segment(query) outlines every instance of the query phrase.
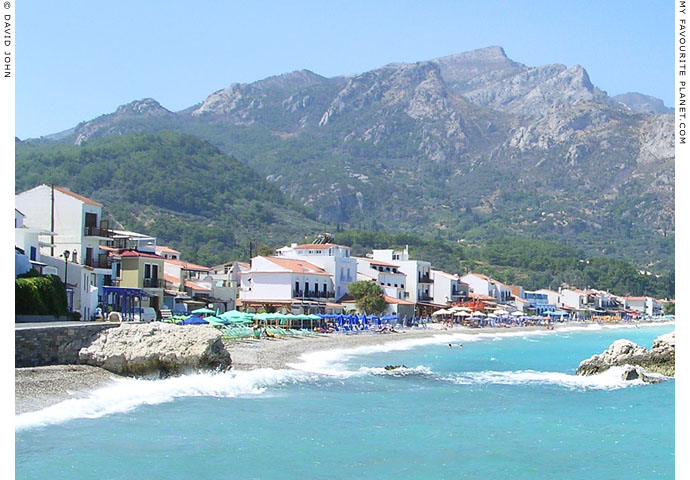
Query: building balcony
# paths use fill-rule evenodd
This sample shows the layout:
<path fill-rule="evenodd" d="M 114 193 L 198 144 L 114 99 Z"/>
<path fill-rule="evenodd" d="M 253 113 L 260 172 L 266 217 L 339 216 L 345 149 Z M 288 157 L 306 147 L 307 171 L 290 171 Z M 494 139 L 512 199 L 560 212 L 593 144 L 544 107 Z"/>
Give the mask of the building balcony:
<path fill-rule="evenodd" d="M 306 298 L 312 299 L 327 298 L 335 298 L 335 292 L 331 291 L 324 292 L 320 290 L 318 291 L 311 291 L 293 290 L 292 295 L 293 298 Z"/>
<path fill-rule="evenodd" d="M 423 295 L 419 295 L 417 300 L 420 301 L 432 301 L 433 299 L 433 297 L 427 294 L 421 294 Z"/>
<path fill-rule="evenodd" d="M 108 238 L 112 237 L 111 231 L 107 229 L 97 227 L 87 226 L 84 230 L 84 236 L 91 237 L 93 236 L 98 237 L 103 237 Z"/>
<path fill-rule="evenodd" d="M 143 288 L 163 288 L 164 284 L 163 279 L 144 278 L 143 283 Z"/>
<path fill-rule="evenodd" d="M 429 284 L 433 283 L 433 280 L 428 276 L 418 276 L 418 283 L 429 283 Z"/>
<path fill-rule="evenodd" d="M 114 279 L 110 277 L 105 277 L 104 279 L 103 286 L 118 287 L 119 287 L 120 283 L 120 279 Z"/>
<path fill-rule="evenodd" d="M 88 257 L 84 259 L 84 265 L 89 266 L 95 268 L 99 268 L 108 269 L 112 268 L 112 260 L 108 256 L 103 254 L 98 256 L 97 258 L 88 258 Z"/>

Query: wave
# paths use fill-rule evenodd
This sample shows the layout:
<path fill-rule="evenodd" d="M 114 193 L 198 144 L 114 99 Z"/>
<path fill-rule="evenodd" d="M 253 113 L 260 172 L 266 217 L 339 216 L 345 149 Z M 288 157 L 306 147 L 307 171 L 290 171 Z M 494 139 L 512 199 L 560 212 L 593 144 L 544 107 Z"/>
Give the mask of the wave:
<path fill-rule="evenodd" d="M 195 396 L 235 397 L 257 395 L 263 394 L 268 387 L 311 380 L 314 377 L 301 372 L 286 370 L 259 369 L 248 371 L 210 373 L 201 373 L 157 380 L 150 380 L 127 378 L 114 379 L 114 384 L 92 391 L 85 397 L 66 400 L 38 411 L 15 415 L 15 430 L 19 430 L 56 424 L 79 418 L 87 418 L 91 419 L 117 413 L 125 413 L 143 405 L 154 405 L 169 402 L 177 398 Z"/>
<path fill-rule="evenodd" d="M 621 376 L 626 367 L 613 367 L 599 375 L 583 376 L 558 372 L 549 372 L 529 370 L 511 371 L 493 371 L 467 372 L 451 376 L 443 377 L 444 380 L 461 385 L 492 384 L 499 385 L 553 385 L 563 387 L 572 390 L 615 390 L 635 386 L 647 384 L 641 380 L 622 380 Z"/>
<path fill-rule="evenodd" d="M 467 343 L 486 341 L 500 341 L 504 338 L 517 337 L 526 338 L 534 336 L 540 336 L 553 334 L 553 332 L 541 330 L 531 331 L 508 331 L 480 333 L 455 333 L 449 332 L 427 337 L 395 340 L 379 344 L 361 346 L 350 348 L 339 348 L 305 353 L 300 356 L 300 362 L 290 363 L 286 365 L 294 369 L 306 372 L 324 375 L 347 377 L 357 374 L 357 371 L 349 370 L 345 367 L 346 362 L 356 356 L 410 350 L 421 346 L 432 345 Z"/>

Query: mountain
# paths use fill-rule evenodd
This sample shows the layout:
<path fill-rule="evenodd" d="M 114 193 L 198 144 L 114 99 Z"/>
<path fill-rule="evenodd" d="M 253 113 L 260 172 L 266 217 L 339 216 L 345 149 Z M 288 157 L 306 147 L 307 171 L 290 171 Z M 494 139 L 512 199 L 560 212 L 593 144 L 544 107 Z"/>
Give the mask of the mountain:
<path fill-rule="evenodd" d="M 348 77 L 325 78 L 307 70 L 272 77 L 249 84 L 234 84 L 179 112 L 169 112 L 150 99 L 135 102 L 77 127 L 58 142 L 87 144 L 93 139 L 116 134 L 173 130 L 203 138 L 240 160 L 282 191 L 289 198 L 312 209 L 322 223 L 394 233 L 410 232 L 472 243 L 502 236 L 515 236 L 557 241 L 604 255 L 626 259 L 649 270 L 670 270 L 674 260 L 674 151 L 673 118 L 671 114 L 642 112 L 596 88 L 583 66 L 552 65 L 529 67 L 509 59 L 502 47 L 492 47 L 411 64 L 390 64 L 377 69 Z"/>
<path fill-rule="evenodd" d="M 157 236 L 161 244 L 167 244 L 181 251 L 187 260 L 210 265 L 245 256 L 249 239 L 259 239 L 262 245 L 284 244 L 309 232 L 323 230 L 323 225 L 313 220 L 313 213 L 289 200 L 274 186 L 247 167 L 209 143 L 192 136 L 171 132 L 161 132 L 153 134 L 130 134 L 91 140 L 79 146 L 32 145 L 21 142 L 16 143 L 16 191 L 23 191 L 42 183 L 55 183 L 103 203 L 105 212 L 114 226 Z M 138 110 L 148 115 L 152 110 Z"/>
<path fill-rule="evenodd" d="M 643 113 L 662 114 L 673 113 L 673 109 L 665 106 L 662 100 L 654 97 L 635 92 L 628 93 L 614 96 L 612 99 L 624 105 L 634 112 Z"/>

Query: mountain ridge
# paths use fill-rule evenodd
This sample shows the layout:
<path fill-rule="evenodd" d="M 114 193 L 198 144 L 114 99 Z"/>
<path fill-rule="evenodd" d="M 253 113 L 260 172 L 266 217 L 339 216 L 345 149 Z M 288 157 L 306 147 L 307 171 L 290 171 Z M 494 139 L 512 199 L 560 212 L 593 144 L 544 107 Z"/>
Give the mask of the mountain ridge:
<path fill-rule="evenodd" d="M 135 105 L 81 124 L 60 141 L 73 142 L 137 131 L 174 130 L 204 138 L 257 171 L 290 198 L 314 210 L 322 222 L 398 232 L 413 229 L 436 231 L 448 238 L 489 238 L 498 235 L 536 236 L 594 249 L 608 255 L 619 255 L 643 265 L 669 267 L 673 261 L 674 207 L 673 116 L 665 113 L 639 113 L 595 87 L 583 66 L 553 65 L 530 67 L 509 59 L 502 48 L 496 46 L 420 62 L 391 64 L 360 74 L 328 79 L 305 69 L 247 84 L 232 84 L 207 96 L 198 105 L 173 113 L 150 102 L 147 110 Z"/>

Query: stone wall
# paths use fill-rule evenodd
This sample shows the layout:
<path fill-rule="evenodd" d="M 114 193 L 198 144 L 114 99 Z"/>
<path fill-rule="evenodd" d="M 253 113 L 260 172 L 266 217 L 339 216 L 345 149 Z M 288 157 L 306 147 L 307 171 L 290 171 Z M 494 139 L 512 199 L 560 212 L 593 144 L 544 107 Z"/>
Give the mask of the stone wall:
<path fill-rule="evenodd" d="M 82 325 L 64 326 L 46 326 L 15 329 L 15 367 L 26 367 L 68 364 L 79 364 L 79 352 L 81 348 L 90 344 L 93 336 L 102 330 L 108 328 L 118 327 L 120 323 L 86 323 Z"/>

